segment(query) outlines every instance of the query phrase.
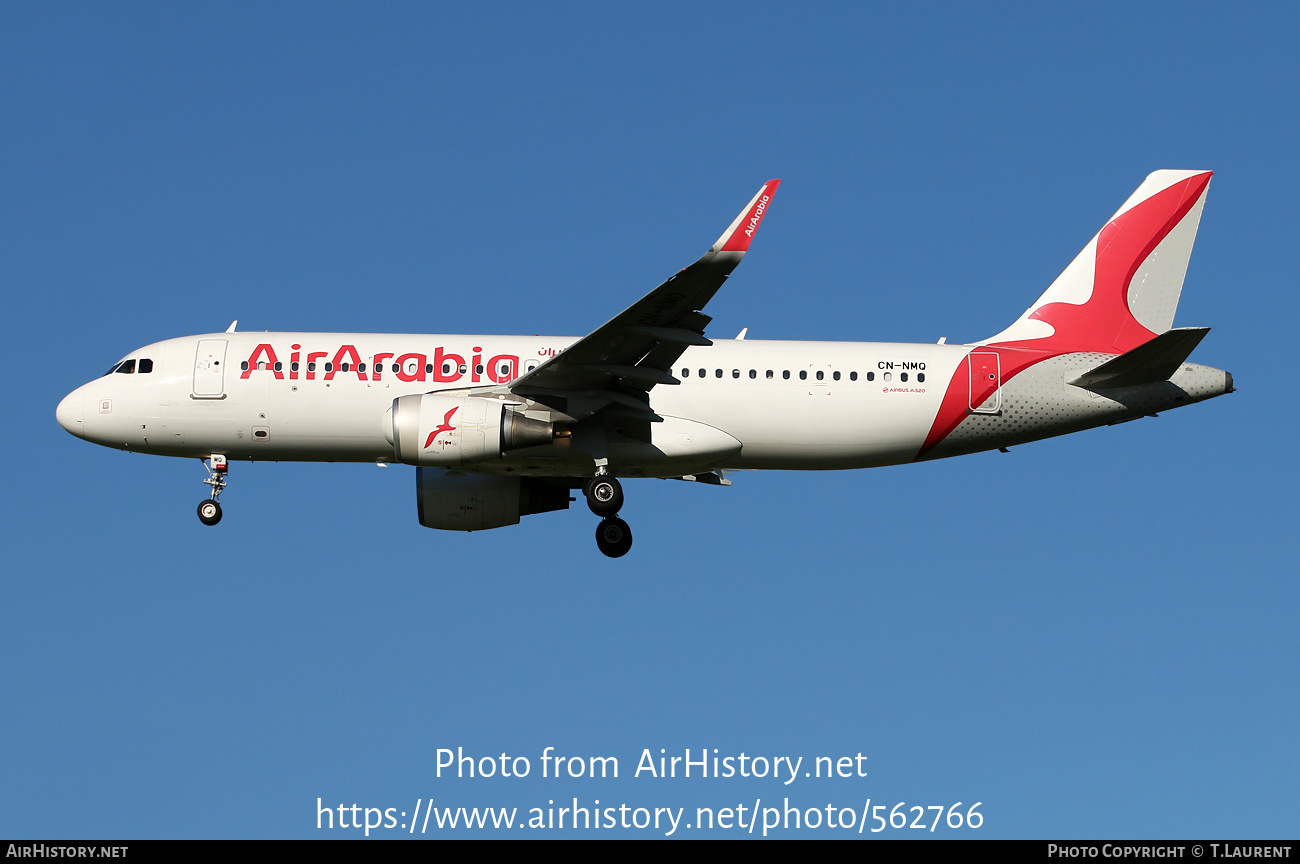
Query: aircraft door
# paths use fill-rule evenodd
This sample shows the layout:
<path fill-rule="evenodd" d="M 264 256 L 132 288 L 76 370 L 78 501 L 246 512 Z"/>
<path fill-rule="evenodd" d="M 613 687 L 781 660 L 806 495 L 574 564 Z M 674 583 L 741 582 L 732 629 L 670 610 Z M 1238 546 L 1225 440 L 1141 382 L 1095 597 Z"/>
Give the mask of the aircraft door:
<path fill-rule="evenodd" d="M 224 397 L 224 375 L 227 340 L 213 339 L 215 340 L 200 340 L 197 347 L 193 379 L 193 396 L 197 398 L 219 399 Z"/>
<path fill-rule="evenodd" d="M 968 406 L 971 413 L 980 414 L 997 414 L 1001 412 L 1000 357 L 997 353 L 973 351 L 968 355 L 967 360 L 969 371 L 969 395 Z"/>

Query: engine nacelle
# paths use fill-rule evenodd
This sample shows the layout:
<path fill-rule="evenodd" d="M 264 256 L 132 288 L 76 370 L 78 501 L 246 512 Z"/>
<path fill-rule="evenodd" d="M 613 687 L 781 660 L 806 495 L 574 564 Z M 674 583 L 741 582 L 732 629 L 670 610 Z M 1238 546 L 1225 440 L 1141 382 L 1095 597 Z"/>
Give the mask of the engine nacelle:
<path fill-rule="evenodd" d="M 423 526 L 437 529 L 471 531 L 488 529 L 517 524 L 522 516 L 569 508 L 570 490 L 565 486 L 551 484 L 542 479 L 514 476 L 480 475 L 448 472 L 440 469 L 419 467 L 416 472 L 419 521 Z"/>
<path fill-rule="evenodd" d="M 501 400 L 463 396 L 425 394 L 404 396 L 394 400 L 391 412 L 391 436 L 397 460 L 408 464 L 455 467 L 498 458 L 505 452 L 519 448 L 550 444 L 554 438 L 553 423 L 528 418 L 510 409 Z"/>

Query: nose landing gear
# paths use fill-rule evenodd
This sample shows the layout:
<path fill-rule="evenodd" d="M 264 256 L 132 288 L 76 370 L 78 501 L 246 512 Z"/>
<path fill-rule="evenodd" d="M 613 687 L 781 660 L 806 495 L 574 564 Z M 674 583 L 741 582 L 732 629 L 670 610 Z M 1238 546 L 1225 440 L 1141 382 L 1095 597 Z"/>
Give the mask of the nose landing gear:
<path fill-rule="evenodd" d="M 602 466 L 601 472 L 586 483 L 584 490 L 589 508 L 595 515 L 603 517 L 596 530 L 596 539 L 599 550 L 608 557 L 615 558 L 622 557 L 631 549 L 632 535 L 628 524 L 616 516 L 625 501 L 620 482 L 611 475 L 607 474 Z"/>
<path fill-rule="evenodd" d="M 226 457 L 214 454 L 209 460 L 201 460 L 209 475 L 203 482 L 209 485 L 212 489 L 210 499 L 202 501 L 198 506 L 197 510 L 200 521 L 205 525 L 212 526 L 217 524 L 222 519 L 222 512 L 219 502 L 220 493 L 225 489 L 228 468 Z"/>

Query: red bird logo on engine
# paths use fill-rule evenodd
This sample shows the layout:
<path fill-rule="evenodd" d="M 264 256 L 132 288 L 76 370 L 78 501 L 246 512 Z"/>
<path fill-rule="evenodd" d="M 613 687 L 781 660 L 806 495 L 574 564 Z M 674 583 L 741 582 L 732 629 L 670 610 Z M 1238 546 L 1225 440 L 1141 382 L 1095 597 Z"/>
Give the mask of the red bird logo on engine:
<path fill-rule="evenodd" d="M 459 408 L 452 408 L 445 415 L 442 423 L 431 432 L 423 448 L 427 449 L 431 446 L 438 434 L 445 431 L 448 432 L 454 431 L 456 427 L 450 425 L 450 418 Z M 442 444 L 444 447 L 450 444 L 451 440 L 443 440 Z"/>

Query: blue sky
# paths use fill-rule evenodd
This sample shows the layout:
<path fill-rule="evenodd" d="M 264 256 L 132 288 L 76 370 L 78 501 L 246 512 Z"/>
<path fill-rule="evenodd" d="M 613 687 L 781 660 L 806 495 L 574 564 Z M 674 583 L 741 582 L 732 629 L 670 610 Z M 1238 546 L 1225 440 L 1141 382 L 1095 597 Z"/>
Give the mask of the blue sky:
<path fill-rule="evenodd" d="M 1296 13 L 1288 6 L 1121 4 L 704 5 L 348 5 L 9 4 L 0 10 L 0 230 L 11 359 L 2 463 L 5 625 L 0 631 L 0 837 L 357 837 L 316 828 L 317 801 L 411 811 L 418 798 L 449 806 L 617 805 L 851 807 L 982 802 L 983 837 L 1296 837 L 1300 809 L 1298 717 L 1292 354 L 1297 116 Z M 749 256 L 709 308 L 715 337 L 963 342 L 993 335 L 1026 308 L 1148 173 L 1161 167 L 1216 170 L 1176 324 L 1213 326 L 1193 359 L 1234 372 L 1238 394 L 1139 422 L 961 459 L 867 472 L 738 474 L 730 489 L 641 480 L 626 487 L 635 548 L 617 562 L 599 556 L 584 507 L 462 537 L 418 525 L 411 469 L 355 465 L 237 464 L 216 530 L 198 524 L 199 465 L 96 448 L 55 425 L 56 402 L 140 344 L 240 324 L 241 329 L 585 334 L 703 252 L 765 179 L 785 180 Z M 655 780 L 631 775 L 644 749 L 755 756 L 868 756 L 866 778 Z M 437 778 L 437 749 L 529 757 L 529 778 Z M 620 759 L 618 780 L 540 778 L 543 750 Z"/>

